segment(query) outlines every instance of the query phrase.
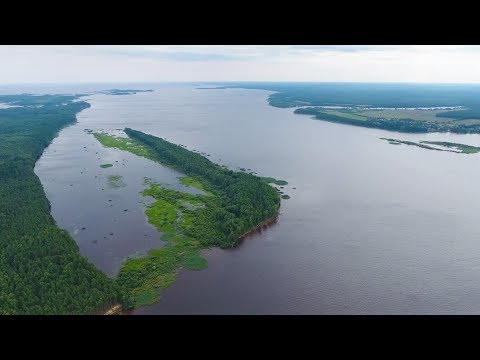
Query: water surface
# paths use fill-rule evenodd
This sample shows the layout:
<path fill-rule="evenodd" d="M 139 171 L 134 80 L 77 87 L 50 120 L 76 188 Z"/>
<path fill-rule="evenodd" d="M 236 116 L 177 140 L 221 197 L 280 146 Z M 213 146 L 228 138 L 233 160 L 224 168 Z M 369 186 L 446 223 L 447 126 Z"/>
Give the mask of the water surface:
<path fill-rule="evenodd" d="M 270 92 L 261 90 L 227 89 L 200 90 L 184 86 L 159 86 L 155 92 L 124 96 L 93 95 L 88 97 L 92 107 L 81 112 L 76 125 L 64 129 L 46 150 L 35 169 L 52 204 L 52 212 L 58 224 L 69 231 L 78 243 L 82 253 L 103 270 L 112 275 L 117 271 L 124 257 L 162 245 L 159 232 L 147 223 L 141 196 L 144 175 L 180 189 L 178 173 L 128 153 L 103 148 L 85 129 L 114 131 L 127 126 L 209 154 L 211 160 L 236 169 L 240 167 L 290 182 L 283 189 L 292 199 L 283 200 L 279 218 L 276 224 L 247 238 L 235 249 L 205 251 L 210 266 L 204 271 L 181 271 L 176 283 L 166 290 L 158 304 L 135 310 L 136 314 L 434 314 L 480 313 L 480 225 L 477 214 L 480 201 L 480 154 L 460 154 L 427 150 L 411 146 L 390 144 L 378 138 L 385 137 L 414 141 L 448 141 L 480 146 L 480 135 L 428 134 L 403 134 L 313 120 L 309 116 L 293 114 L 293 110 L 270 107 L 266 100 Z M 108 188 L 105 176 L 110 174 L 122 175 L 126 186 L 119 189 Z M 98 167 L 105 162 L 115 166 L 106 170 Z"/>

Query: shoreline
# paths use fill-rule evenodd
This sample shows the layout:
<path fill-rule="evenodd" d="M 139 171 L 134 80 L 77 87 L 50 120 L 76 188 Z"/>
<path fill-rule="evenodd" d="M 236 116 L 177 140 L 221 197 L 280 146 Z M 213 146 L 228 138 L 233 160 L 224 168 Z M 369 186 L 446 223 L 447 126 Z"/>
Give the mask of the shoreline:
<path fill-rule="evenodd" d="M 238 246 L 242 240 L 243 240 L 247 237 L 260 230 L 264 227 L 267 227 L 277 222 L 279 214 L 278 212 L 276 215 L 272 217 L 267 219 L 248 231 L 238 237 L 237 241 L 230 247 L 232 248 Z"/>
<path fill-rule="evenodd" d="M 274 216 L 269 218 L 257 225 L 253 228 L 238 237 L 237 241 L 230 247 L 230 249 L 236 247 L 240 245 L 244 239 L 256 232 L 260 231 L 265 227 L 267 227 L 276 223 L 278 219 L 279 213 Z M 133 310 L 144 307 L 143 306 L 135 307 L 127 310 L 122 308 L 124 307 L 120 303 L 116 303 L 108 309 L 103 311 L 102 315 L 106 316 L 115 315 L 131 315 Z M 229 248 L 225 248 L 221 250 L 227 250 Z"/>
<path fill-rule="evenodd" d="M 102 315 L 123 315 L 123 308 L 121 304 L 118 303 L 116 304 L 104 311 Z"/>
<path fill-rule="evenodd" d="M 272 217 L 267 219 L 248 231 L 241 235 L 233 245 L 229 248 L 219 248 L 222 250 L 226 250 L 234 248 L 241 245 L 242 242 L 249 236 L 255 233 L 261 231 L 265 227 L 275 224 L 278 220 L 279 213 Z M 105 311 L 102 315 L 132 315 L 133 311 L 134 311 L 145 306 L 134 307 L 129 309 L 123 309 L 122 304 L 116 304 Z M 159 302 L 157 301 L 155 304 Z"/>

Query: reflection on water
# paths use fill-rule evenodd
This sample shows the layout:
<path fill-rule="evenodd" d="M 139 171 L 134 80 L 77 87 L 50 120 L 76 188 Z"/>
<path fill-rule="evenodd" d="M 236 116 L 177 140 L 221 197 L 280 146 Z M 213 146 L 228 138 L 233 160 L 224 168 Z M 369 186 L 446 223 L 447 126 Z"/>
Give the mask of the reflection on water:
<path fill-rule="evenodd" d="M 402 134 L 319 121 L 293 114 L 293 110 L 269 107 L 266 101 L 269 91 L 236 89 L 200 90 L 185 86 L 161 86 L 155 92 L 124 96 L 93 95 L 88 97 L 92 107 L 78 115 L 78 124 L 63 130 L 39 161 L 35 169 L 52 204 L 52 213 L 59 225 L 71 233 L 85 256 L 110 275 L 115 274 L 124 257 L 162 245 L 159 233 L 147 223 L 141 196 L 145 176 L 178 188 L 178 173 L 128 153 L 103 148 L 84 129 L 111 131 L 128 126 L 209 154 L 212 161 L 234 168 L 248 168 L 262 176 L 270 176 L 289 181 L 282 191 L 292 197 L 283 202 L 277 223 L 251 235 L 237 247 L 229 250 L 214 249 L 205 251 L 210 266 L 204 271 L 182 271 L 176 283 L 166 290 L 158 304 L 132 311 L 136 314 L 239 314 L 480 313 L 480 227 L 477 217 L 479 203 L 480 156 L 431 151 L 409 146 L 393 146 L 378 138 L 389 137 L 418 142 L 422 140 L 455 142 L 480 146 L 480 135 Z M 109 189 L 106 181 L 109 175 L 121 175 L 126 187 Z M 103 169 L 98 166 L 105 163 L 113 163 L 114 167 Z"/>

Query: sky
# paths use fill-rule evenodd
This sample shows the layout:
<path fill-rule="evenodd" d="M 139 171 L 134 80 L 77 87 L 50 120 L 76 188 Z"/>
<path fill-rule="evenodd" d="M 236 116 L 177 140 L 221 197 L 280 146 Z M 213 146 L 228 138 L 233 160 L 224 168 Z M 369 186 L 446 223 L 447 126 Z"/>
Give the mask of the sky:
<path fill-rule="evenodd" d="M 468 45 L 273 45 L 264 46 L 235 45 L 223 46 L 181 45 L 134 45 L 130 46 L 70 45 L 57 46 L 45 45 L 23 46 L 0 45 L 0 84 L 30 83 L 145 82 L 200 81 L 305 81 L 328 82 L 416 82 L 439 83 L 480 83 L 480 46 Z"/>

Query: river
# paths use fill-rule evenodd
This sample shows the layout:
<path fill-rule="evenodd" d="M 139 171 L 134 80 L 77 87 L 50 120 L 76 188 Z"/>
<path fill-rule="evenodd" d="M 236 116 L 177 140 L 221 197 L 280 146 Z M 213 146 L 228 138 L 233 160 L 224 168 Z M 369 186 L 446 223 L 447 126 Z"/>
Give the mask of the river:
<path fill-rule="evenodd" d="M 143 255 L 148 249 L 161 246 L 160 233 L 149 224 L 143 211 L 147 199 L 140 196 L 145 176 L 165 183 L 174 188 L 187 190 L 178 181 L 179 173 L 128 153 L 104 148 L 83 129 L 103 130 L 114 133 L 127 126 L 209 154 L 212 161 L 237 169 L 241 167 L 288 182 L 283 191 L 292 198 L 283 201 L 278 221 L 267 229 L 249 236 L 233 249 L 204 251 L 210 266 L 204 271 L 181 271 L 176 282 L 166 290 L 157 304 L 134 310 L 136 314 L 480 314 L 480 224 L 476 214 L 480 198 L 480 154 L 460 154 L 427 150 L 411 146 L 390 144 L 379 137 L 414 141 L 425 140 L 448 141 L 480 146 L 480 135 L 430 134 L 403 134 L 313 120 L 309 116 L 293 114 L 293 109 L 278 109 L 267 104 L 268 91 L 240 89 L 200 90 L 188 85 L 161 85 L 153 92 L 119 96 L 96 94 L 85 97 L 92 106 L 78 114 L 78 123 L 63 129 L 37 162 L 35 170 L 52 205 L 52 213 L 59 226 L 66 229 L 78 243 L 81 253 L 110 276 L 114 276 L 125 257 Z M 108 182 L 108 175 L 122 175 L 122 187 L 112 187 Z M 113 168 L 101 169 L 103 163 L 113 163 Z"/>

